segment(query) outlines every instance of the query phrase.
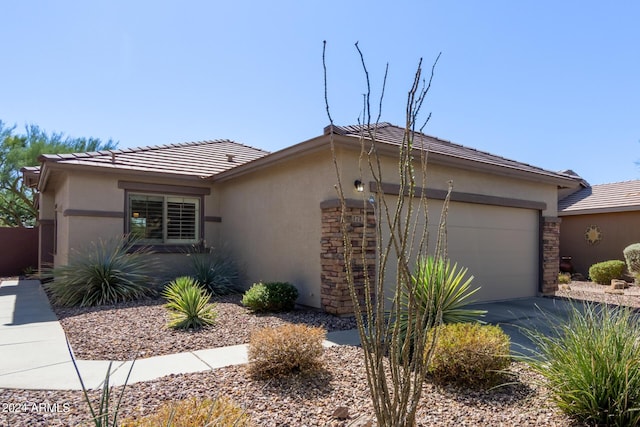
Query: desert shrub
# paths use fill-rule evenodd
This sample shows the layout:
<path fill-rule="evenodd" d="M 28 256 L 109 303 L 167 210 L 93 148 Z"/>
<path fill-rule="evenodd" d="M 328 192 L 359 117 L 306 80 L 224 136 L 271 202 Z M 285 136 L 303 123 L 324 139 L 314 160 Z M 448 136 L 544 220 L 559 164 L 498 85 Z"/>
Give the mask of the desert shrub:
<path fill-rule="evenodd" d="M 573 307 L 567 321 L 553 323 L 552 334 L 533 331 L 528 332 L 540 352 L 529 360 L 530 365 L 545 378 L 545 382 L 559 408 L 577 421 L 591 425 L 640 426 L 640 339 L 639 315 L 628 308 L 588 303 L 581 307 Z"/>
<path fill-rule="evenodd" d="M 195 328 L 196 329 L 213 324 L 216 318 L 215 305 L 209 304 L 210 294 L 197 283 L 193 278 L 184 276 L 176 279 L 167 285 L 162 295 L 167 301 L 166 306 L 170 311 L 170 315 L 171 319 L 167 325 L 172 328 L 183 329 Z"/>
<path fill-rule="evenodd" d="M 250 376 L 261 379 L 282 377 L 294 373 L 303 373 L 313 371 L 322 366 L 323 342 L 327 332 L 322 328 L 296 324 L 288 324 L 273 328 L 266 328 L 255 331 L 251 334 L 248 349 L 248 372 Z"/>
<path fill-rule="evenodd" d="M 188 255 L 190 259 L 192 275 L 201 285 L 205 287 L 214 295 L 224 295 L 237 292 L 240 275 L 238 267 L 229 252 L 219 249 L 209 248 L 200 246 L 193 249 Z"/>
<path fill-rule="evenodd" d="M 628 271 L 637 278 L 640 274 L 640 243 L 635 243 L 626 247 L 623 251 L 624 256 L 626 263 Z"/>
<path fill-rule="evenodd" d="M 295 286 L 287 282 L 261 282 L 255 284 L 243 295 L 242 304 L 254 311 L 272 311 L 272 312 L 292 310 L 295 306 L 295 302 L 298 296 L 298 291 Z"/>
<path fill-rule="evenodd" d="M 412 282 L 415 300 L 419 307 L 419 316 L 409 317 L 409 296 L 406 291 L 401 294 L 400 299 L 401 310 L 398 320 L 398 330 L 402 338 L 398 341 L 401 346 L 406 342 L 412 342 L 411 334 L 418 328 L 425 330 L 441 324 L 475 321 L 479 317 L 487 314 L 485 310 L 470 309 L 466 306 L 474 301 L 469 298 L 480 289 L 479 288 L 471 289 L 470 284 L 474 276 L 466 277 L 467 269 L 462 267 L 458 268 L 457 264 L 451 265 L 450 261 L 440 258 L 436 260 L 431 256 L 418 260 L 415 271 L 412 277 Z M 422 325 L 417 324 L 422 318 Z M 412 349 L 408 349 L 411 354 Z"/>
<path fill-rule="evenodd" d="M 230 427 L 247 427 L 251 425 L 251 418 L 242 408 L 226 397 L 220 397 L 214 400 L 209 399 L 199 400 L 194 398 L 175 402 L 169 402 L 160 407 L 156 413 L 136 419 L 127 419 L 122 422 L 122 427 L 155 427 L 160 426 L 183 427 L 203 426 Z"/>
<path fill-rule="evenodd" d="M 561 284 L 567 284 L 571 283 L 571 274 L 569 273 L 560 272 L 558 275 L 558 283 Z"/>
<path fill-rule="evenodd" d="M 53 280 L 45 285 L 55 303 L 67 306 L 94 306 L 138 299 L 153 292 L 151 285 L 152 280 L 148 274 L 154 266 L 145 249 L 135 249 L 136 240 L 128 240 L 126 236 L 90 243 L 88 247 L 72 252 L 66 265 L 54 268 L 51 273 Z"/>
<path fill-rule="evenodd" d="M 612 279 L 618 279 L 622 277 L 625 267 L 625 262 L 618 260 L 611 260 L 593 264 L 589 269 L 589 275 L 592 281 L 604 285 L 609 285 Z"/>
<path fill-rule="evenodd" d="M 510 339 L 499 326 L 485 325 L 475 323 L 457 323 L 438 326 L 438 334 L 428 372 L 435 382 L 442 383 L 453 383 L 466 386 L 483 388 L 496 385 L 503 376 L 503 371 L 510 365 Z M 431 333 L 436 332 L 433 328 Z"/>

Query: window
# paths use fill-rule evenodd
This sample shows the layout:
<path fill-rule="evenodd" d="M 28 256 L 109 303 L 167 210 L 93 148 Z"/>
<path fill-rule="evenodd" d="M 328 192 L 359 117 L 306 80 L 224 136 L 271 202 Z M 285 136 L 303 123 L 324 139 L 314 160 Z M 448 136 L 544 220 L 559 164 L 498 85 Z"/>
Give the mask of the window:
<path fill-rule="evenodd" d="M 145 243 L 166 243 L 170 244 L 195 243 L 199 240 L 200 220 L 200 198 L 192 197 L 169 196 L 145 194 L 129 194 L 128 207 L 129 233 Z"/>

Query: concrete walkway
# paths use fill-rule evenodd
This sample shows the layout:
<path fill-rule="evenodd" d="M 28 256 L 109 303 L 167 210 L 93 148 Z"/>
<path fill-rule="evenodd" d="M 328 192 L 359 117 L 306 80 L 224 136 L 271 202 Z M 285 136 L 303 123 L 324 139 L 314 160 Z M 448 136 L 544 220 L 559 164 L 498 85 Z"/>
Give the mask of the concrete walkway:
<path fill-rule="evenodd" d="M 0 388 L 62 390 L 80 390 L 81 385 L 70 355 L 63 329 L 52 310 L 47 297 L 38 280 L 5 280 L 0 283 Z M 532 345 L 521 329 L 531 328 L 548 333 L 550 319 L 563 322 L 571 305 L 567 301 L 545 298 L 527 298 L 517 300 L 480 304 L 474 306 L 488 311 L 485 321 L 492 324 L 498 324 L 511 336 L 513 353 L 530 355 Z M 247 362 L 247 345 L 232 346 L 138 359 L 133 365 L 128 383 L 147 381 L 171 374 L 200 372 Z M 75 362 L 87 389 L 101 388 L 110 364 L 111 370 L 110 385 L 123 385 L 131 367 L 132 361 L 101 361 L 79 360 Z M 359 337 L 356 330 L 329 332 L 324 346 L 345 345 L 359 345 Z"/>
<path fill-rule="evenodd" d="M 47 297 L 38 280 L 5 280 L 0 283 L 0 388 L 62 390 L 81 390 L 81 384 L 71 358 L 63 329 L 52 310 Z M 247 362 L 247 345 L 238 345 L 227 347 L 210 349 L 159 356 L 136 360 L 127 383 L 147 381 L 171 374 L 200 372 Z M 85 387 L 90 389 L 101 388 L 111 361 L 76 360 Z M 327 335 L 324 346 L 359 344 L 357 331 L 338 331 Z M 113 361 L 111 369 L 110 385 L 123 385 L 131 367 L 132 361 Z"/>

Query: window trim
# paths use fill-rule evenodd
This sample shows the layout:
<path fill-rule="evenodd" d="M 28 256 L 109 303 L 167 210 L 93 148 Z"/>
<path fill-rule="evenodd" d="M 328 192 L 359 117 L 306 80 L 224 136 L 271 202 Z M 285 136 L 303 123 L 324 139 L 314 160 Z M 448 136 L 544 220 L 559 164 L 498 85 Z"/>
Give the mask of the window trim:
<path fill-rule="evenodd" d="M 141 192 L 134 189 L 125 189 L 124 206 L 124 212 L 125 212 L 123 224 L 125 234 L 131 233 L 131 227 L 129 214 L 131 195 L 142 195 L 159 196 L 163 197 L 163 242 L 141 242 L 141 246 L 149 247 L 155 252 L 178 252 L 182 250 L 187 246 L 191 246 L 204 239 L 204 194 L 194 194 L 191 192 L 180 193 L 174 192 L 169 193 L 165 191 L 148 191 Z M 198 201 L 196 211 L 197 218 L 195 223 L 196 229 L 196 235 L 194 241 L 186 241 L 182 242 L 174 239 L 166 239 L 166 205 L 167 199 L 173 197 L 194 199 Z M 166 186 L 157 186 L 159 187 L 166 188 Z M 175 185 L 170 187 L 175 189 Z"/>

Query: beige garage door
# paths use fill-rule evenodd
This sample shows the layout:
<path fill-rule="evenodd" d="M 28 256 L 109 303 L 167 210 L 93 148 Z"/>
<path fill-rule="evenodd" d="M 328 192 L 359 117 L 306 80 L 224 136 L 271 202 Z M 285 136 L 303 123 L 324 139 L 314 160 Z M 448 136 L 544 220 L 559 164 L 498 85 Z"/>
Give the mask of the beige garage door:
<path fill-rule="evenodd" d="M 448 253 L 451 260 L 467 268 L 474 277 L 472 285 L 481 288 L 475 296 L 476 301 L 491 301 L 534 296 L 538 293 L 539 255 L 539 213 L 535 210 L 456 202 L 451 202 L 448 217 Z M 442 206 L 441 201 L 429 201 L 429 226 L 432 249 L 437 224 Z M 387 270 L 387 277 L 393 277 L 395 268 Z M 388 197 L 389 204 L 393 201 L 393 197 Z"/>

